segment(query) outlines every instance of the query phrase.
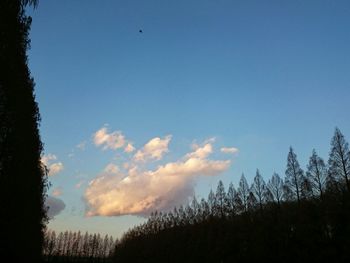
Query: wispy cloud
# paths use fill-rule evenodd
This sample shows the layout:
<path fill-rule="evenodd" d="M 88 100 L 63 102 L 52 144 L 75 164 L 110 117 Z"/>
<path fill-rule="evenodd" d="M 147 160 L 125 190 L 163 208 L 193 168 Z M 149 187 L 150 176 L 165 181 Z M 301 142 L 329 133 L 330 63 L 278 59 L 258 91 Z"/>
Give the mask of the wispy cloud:
<path fill-rule="evenodd" d="M 129 214 L 140 215 L 148 215 L 151 211 L 158 210 L 168 210 L 174 207 L 187 202 L 190 197 L 194 195 L 194 186 L 196 181 L 203 176 L 214 176 L 219 174 L 228 169 L 231 164 L 231 160 L 213 160 L 209 158 L 213 151 L 213 140 L 207 140 L 203 145 L 193 145 L 193 150 L 174 162 L 170 162 L 159 166 L 153 170 L 149 170 L 141 168 L 133 160 L 121 169 L 114 164 L 108 164 L 102 173 L 89 183 L 84 196 L 87 207 L 87 216 L 116 216 Z M 139 152 L 139 160 L 159 160 L 168 150 L 168 146 L 171 136 L 167 136 L 162 139 L 157 137 L 149 141 Z"/>
<path fill-rule="evenodd" d="M 234 147 L 223 147 L 219 150 L 222 152 L 228 154 L 235 154 L 239 152 L 239 149 Z"/>
<path fill-rule="evenodd" d="M 56 162 L 57 160 L 57 156 L 53 154 L 48 154 L 43 156 L 42 156 L 41 160 L 44 165 L 48 168 L 49 172 L 48 176 L 53 176 L 57 174 L 63 170 L 64 168 L 64 166 L 62 162 Z"/>

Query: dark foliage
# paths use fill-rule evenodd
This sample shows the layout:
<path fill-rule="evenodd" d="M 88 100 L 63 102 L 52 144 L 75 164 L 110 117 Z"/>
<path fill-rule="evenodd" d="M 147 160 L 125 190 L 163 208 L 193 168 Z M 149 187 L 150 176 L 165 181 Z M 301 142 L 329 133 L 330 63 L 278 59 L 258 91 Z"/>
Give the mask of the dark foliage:
<path fill-rule="evenodd" d="M 30 75 L 27 63 L 27 52 L 30 40 L 28 36 L 31 22 L 31 18 L 25 15 L 25 6 L 30 5 L 35 5 L 38 1 L 0 0 L 0 7 L 0 189 L 0 205 L 1 209 L 0 222 L 0 257 L 8 262 L 40 262 L 42 253 L 43 233 L 46 216 L 44 206 L 45 192 L 47 186 L 45 169 L 41 164 L 40 160 L 42 149 L 38 128 L 40 117 L 34 94 L 34 82 Z"/>
<path fill-rule="evenodd" d="M 314 151 L 309 163 L 307 177 L 302 171 L 291 148 L 288 155 L 286 177 L 284 181 L 275 173 L 266 185 L 258 170 L 250 188 L 243 174 L 237 192 L 231 183 L 226 194 L 223 182 L 219 182 L 215 195 L 211 190 L 207 200 L 202 199 L 199 204 L 195 199 L 186 207 L 175 208 L 173 212 L 163 213 L 154 212 L 147 222 L 128 231 L 117 244 L 113 258 L 114 262 L 266 262 L 318 262 L 350 262 L 350 194 L 347 188 L 347 183 L 342 162 L 332 162 L 331 173 L 327 173 L 324 162 Z M 335 184 L 327 183 L 337 176 L 334 171 L 342 171 Z M 334 140 L 333 138 L 330 159 L 334 158 Z M 346 145 L 345 138 L 341 137 L 343 145 Z M 335 135 L 340 134 L 337 128 Z"/>
<path fill-rule="evenodd" d="M 115 243 L 112 236 L 105 235 L 103 238 L 98 234 L 91 234 L 87 233 L 83 234 L 79 232 L 61 232 L 57 235 L 55 231 L 48 231 L 45 236 L 44 251 L 45 262 L 79 262 L 100 263 L 109 262 L 112 253 L 115 247 Z"/>

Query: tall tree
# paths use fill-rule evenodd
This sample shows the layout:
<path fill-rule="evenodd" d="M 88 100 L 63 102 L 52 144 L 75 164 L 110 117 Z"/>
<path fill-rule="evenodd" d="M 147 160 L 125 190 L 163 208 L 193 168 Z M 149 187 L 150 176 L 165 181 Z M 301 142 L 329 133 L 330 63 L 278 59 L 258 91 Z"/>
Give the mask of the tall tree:
<path fill-rule="evenodd" d="M 231 216 L 231 217 L 236 213 L 235 200 L 237 193 L 232 183 L 230 183 L 229 186 L 228 190 L 226 195 L 225 202 L 226 215 Z"/>
<path fill-rule="evenodd" d="M 220 180 L 217 187 L 216 191 L 214 208 L 215 214 L 215 215 L 219 217 L 223 217 L 225 214 L 225 207 L 224 209 L 226 195 L 224 186 L 222 181 Z"/>
<path fill-rule="evenodd" d="M 260 211 L 263 207 L 263 203 L 266 201 L 267 193 L 267 187 L 265 182 L 258 169 L 257 169 L 253 184 L 251 188 L 251 190 L 259 204 Z"/>
<path fill-rule="evenodd" d="M 327 173 L 327 169 L 325 164 L 322 158 L 319 157 L 314 149 L 308 163 L 307 168 L 307 172 L 306 174 L 308 179 L 311 184 L 312 190 L 314 194 L 319 195 L 322 200 L 323 196 L 326 187 Z"/>
<path fill-rule="evenodd" d="M 268 185 L 267 185 L 274 201 L 277 202 L 278 206 L 280 206 L 280 204 L 283 199 L 284 192 L 283 189 L 284 186 L 283 181 L 279 175 L 280 174 L 274 173 L 268 183 Z"/>
<path fill-rule="evenodd" d="M 246 179 L 244 174 L 243 173 L 239 182 L 239 186 L 237 190 L 237 194 L 240 200 L 242 205 L 242 209 L 241 210 L 245 212 L 248 210 L 248 204 L 250 192 L 249 190 L 249 186 Z"/>
<path fill-rule="evenodd" d="M 285 180 L 285 185 L 289 191 L 291 199 L 296 199 L 299 204 L 302 196 L 302 188 L 304 181 L 304 173 L 302 169 L 301 169 L 297 159 L 297 155 L 294 152 L 292 147 L 290 147 L 287 160 L 287 168 L 285 172 L 286 177 Z"/>
<path fill-rule="evenodd" d="M 0 188 L 0 208 L 5 213 L 0 216 L 0 232 L 2 236 L 0 240 L 0 257 L 12 259 L 18 262 L 28 261 L 33 262 L 39 262 L 41 258 L 46 215 L 44 205 L 46 183 L 45 170 L 40 161 L 42 150 L 38 127 L 40 120 L 39 110 L 34 95 L 34 82 L 30 75 L 27 60 L 27 51 L 29 47 L 29 31 L 31 23 L 31 18 L 25 14 L 25 8 L 29 5 L 36 6 L 37 1 L 31 0 L 0 0 L 0 7 Z M 21 253 L 17 253 L 20 246 Z"/>
<path fill-rule="evenodd" d="M 348 142 L 345 139 L 339 128 L 336 128 L 334 135 L 331 142 L 331 149 L 328 162 L 329 166 L 329 175 L 335 182 L 345 183 L 347 190 L 350 191 L 350 155 Z"/>

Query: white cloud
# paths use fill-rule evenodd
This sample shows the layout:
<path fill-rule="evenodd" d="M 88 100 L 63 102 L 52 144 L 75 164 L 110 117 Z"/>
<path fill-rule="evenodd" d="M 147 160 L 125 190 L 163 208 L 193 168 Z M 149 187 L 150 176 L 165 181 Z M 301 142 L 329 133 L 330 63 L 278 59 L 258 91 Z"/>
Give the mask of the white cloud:
<path fill-rule="evenodd" d="M 57 160 L 57 159 L 56 155 L 52 154 L 49 153 L 49 154 L 42 156 L 41 160 L 44 165 L 48 166 L 49 164 L 49 162 L 56 160 Z"/>
<path fill-rule="evenodd" d="M 63 170 L 64 168 L 64 166 L 62 162 L 52 162 L 57 160 L 57 156 L 53 154 L 49 154 L 42 156 L 41 160 L 43 164 L 47 167 L 49 171 L 48 175 L 51 176 L 53 176 L 57 174 Z"/>
<path fill-rule="evenodd" d="M 162 158 L 164 154 L 168 152 L 168 146 L 172 136 L 171 135 L 167 135 L 162 139 L 158 137 L 156 137 L 152 139 L 144 145 L 142 149 L 136 152 L 134 156 L 134 160 L 137 161 L 158 160 Z"/>
<path fill-rule="evenodd" d="M 220 150 L 221 152 L 229 154 L 234 154 L 239 152 L 239 149 L 234 147 L 222 147 Z"/>
<path fill-rule="evenodd" d="M 125 137 L 122 133 L 121 131 L 115 131 L 111 133 L 108 133 L 108 131 L 107 127 L 104 127 L 99 130 L 93 135 L 94 144 L 97 146 L 101 146 L 103 150 L 109 149 L 114 150 L 121 148 L 125 145 L 126 141 Z"/>
<path fill-rule="evenodd" d="M 52 176 L 57 174 L 63 170 L 64 168 L 63 164 L 62 162 L 59 162 L 51 164 L 48 168 L 49 168 L 49 176 Z"/>
<path fill-rule="evenodd" d="M 52 196 L 48 196 L 46 200 L 45 199 L 45 204 L 48 209 L 47 212 L 48 217 L 51 219 L 55 217 L 57 215 L 64 210 L 65 206 L 65 203 L 60 199 Z"/>
<path fill-rule="evenodd" d="M 188 158 L 205 158 L 213 152 L 212 144 L 210 143 L 206 143 L 205 145 L 201 147 L 197 145 L 193 145 L 192 147 L 194 150 L 194 151 L 188 154 Z"/>
<path fill-rule="evenodd" d="M 215 176 L 226 170 L 230 167 L 231 160 L 211 160 L 208 158 L 213 151 L 212 143 L 207 141 L 204 145 L 195 147 L 194 151 L 187 154 L 182 158 L 175 162 L 170 162 L 159 166 L 153 170 L 143 170 L 134 164 L 123 166 L 129 170 L 123 171 L 116 169 L 114 165 L 108 165 L 100 175 L 89 183 L 84 195 L 87 207 L 87 216 L 116 216 L 129 214 L 140 215 L 146 215 L 155 210 L 164 211 L 172 209 L 175 206 L 186 203 L 194 193 L 194 183 L 202 176 Z M 150 154 L 153 152 L 150 148 L 144 147 L 142 152 L 144 157 L 156 159 L 161 157 L 168 149 L 167 147 L 171 137 L 168 136 L 164 139 L 156 138 L 157 143 L 154 143 L 153 139 L 147 144 L 152 145 L 162 144 L 161 151 L 154 155 Z"/>

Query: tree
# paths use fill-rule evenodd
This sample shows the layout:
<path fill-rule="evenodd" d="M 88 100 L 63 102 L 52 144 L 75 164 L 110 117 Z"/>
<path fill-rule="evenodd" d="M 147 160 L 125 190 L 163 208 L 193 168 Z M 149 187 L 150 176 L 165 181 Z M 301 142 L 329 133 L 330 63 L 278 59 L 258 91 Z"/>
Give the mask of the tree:
<path fill-rule="evenodd" d="M 217 187 L 215 196 L 214 207 L 214 211 L 215 211 L 214 215 L 219 217 L 223 217 L 225 215 L 224 210 L 225 210 L 224 208 L 226 195 L 224 186 L 222 181 L 220 180 Z"/>
<path fill-rule="evenodd" d="M 278 206 L 280 206 L 280 204 L 283 199 L 284 192 L 283 188 L 284 186 L 283 181 L 277 173 L 274 173 L 268 183 L 268 188 L 272 196 L 274 201 L 277 202 Z"/>
<path fill-rule="evenodd" d="M 320 158 L 317 154 L 315 150 L 313 150 L 312 154 L 309 160 L 309 164 L 307 166 L 307 171 L 306 175 L 311 185 L 312 190 L 314 194 L 319 195 L 322 200 L 323 196 L 326 186 L 327 175 L 327 171 L 326 166 L 322 158 Z"/>
<path fill-rule="evenodd" d="M 329 166 L 329 175 L 333 181 L 340 183 L 345 183 L 348 192 L 350 189 L 350 155 L 348 143 L 341 132 L 337 127 L 334 134 L 334 135 L 331 141 L 331 149 L 328 162 Z"/>
<path fill-rule="evenodd" d="M 240 201 L 241 201 L 242 211 L 245 212 L 248 210 L 248 204 L 250 192 L 249 190 L 249 186 L 245 177 L 243 173 L 242 174 L 241 178 L 239 182 L 239 186 L 237 190 L 237 194 Z"/>
<path fill-rule="evenodd" d="M 259 204 L 260 211 L 263 207 L 263 203 L 266 201 L 267 197 L 267 187 L 265 182 L 260 173 L 258 169 L 257 168 L 256 175 L 254 178 L 254 181 L 251 190 Z"/>
<path fill-rule="evenodd" d="M 285 173 L 286 175 L 285 181 L 285 185 L 288 190 L 287 192 L 289 193 L 291 199 L 295 200 L 296 199 L 299 205 L 302 194 L 302 186 L 304 182 L 304 173 L 299 164 L 297 160 L 297 157 L 292 148 L 291 146 L 288 154 L 287 163 L 287 168 Z"/>
<path fill-rule="evenodd" d="M 208 195 L 208 201 L 207 201 L 209 206 L 210 212 L 211 215 L 215 215 L 215 203 L 216 203 L 215 199 L 215 195 L 213 191 L 211 190 L 213 189 L 211 189 Z"/>
<path fill-rule="evenodd" d="M 38 127 L 40 120 L 39 110 L 34 95 L 34 82 L 30 75 L 26 54 L 29 47 L 29 33 L 31 18 L 24 13 L 27 5 L 37 6 L 37 1 L 31 0 L 1 0 L 0 5 L 0 188 L 0 208 L 7 214 L 0 217 L 0 232 L 2 236 L 0 243 L 0 257 L 11 259 L 17 262 L 39 262 L 42 256 L 44 232 L 44 228 L 46 221 L 46 214 L 44 206 L 45 192 L 47 185 L 46 181 L 45 170 L 40 162 L 42 150 Z M 21 253 L 17 252 L 20 247 Z M 25 214 L 25 220 L 22 219 Z"/>
<path fill-rule="evenodd" d="M 237 193 L 232 183 L 230 183 L 229 186 L 228 191 L 226 195 L 225 201 L 226 215 L 231 216 L 235 215 L 236 211 L 235 202 L 235 200 Z"/>

